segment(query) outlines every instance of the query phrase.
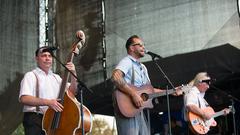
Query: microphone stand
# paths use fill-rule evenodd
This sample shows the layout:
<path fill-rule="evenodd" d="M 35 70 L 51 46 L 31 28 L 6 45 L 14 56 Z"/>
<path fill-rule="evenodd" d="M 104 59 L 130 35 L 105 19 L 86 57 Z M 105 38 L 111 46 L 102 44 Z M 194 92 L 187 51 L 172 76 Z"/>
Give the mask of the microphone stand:
<path fill-rule="evenodd" d="M 152 59 L 152 60 L 159 70 L 163 75 L 164 77 L 167 81 L 167 83 L 170 84 L 170 85 L 174 90 L 175 88 L 173 84 L 163 70 L 160 66 L 155 59 L 156 57 L 158 58 L 162 58 L 158 55 L 151 55 Z M 169 135 L 172 135 L 171 126 L 171 120 L 170 116 L 171 118 L 170 109 L 170 104 L 168 92 L 168 85 L 166 87 L 167 104 L 168 116 L 168 123 L 169 127 L 168 125 L 169 129 Z"/>
<path fill-rule="evenodd" d="M 86 134 L 85 133 L 84 128 L 84 120 L 83 105 L 83 89 L 85 89 L 91 92 L 92 93 L 94 92 L 91 90 L 81 81 L 80 80 L 76 75 L 65 66 L 65 64 L 64 64 L 52 53 L 51 53 L 53 58 L 55 58 L 58 63 L 59 61 L 59 64 L 61 64 L 73 77 L 77 79 L 78 85 L 78 91 L 80 91 L 80 99 L 81 97 L 80 102 L 81 102 L 80 105 L 81 121 L 82 135 Z"/>
<path fill-rule="evenodd" d="M 236 125 L 235 116 L 235 108 L 234 107 L 235 101 L 238 101 L 240 104 L 240 100 L 233 96 L 227 93 L 223 90 L 216 87 L 212 85 L 209 87 L 211 87 L 221 92 L 225 95 L 229 97 L 230 99 L 231 97 L 230 101 L 231 100 L 232 111 L 233 125 L 234 132 L 233 135 L 237 135 Z"/>
<path fill-rule="evenodd" d="M 234 97 L 231 95 L 228 96 L 231 98 L 232 108 L 232 112 L 233 116 L 232 114 L 233 122 L 234 134 L 232 135 L 237 135 L 236 124 L 235 118 L 235 114 L 234 101 Z"/>

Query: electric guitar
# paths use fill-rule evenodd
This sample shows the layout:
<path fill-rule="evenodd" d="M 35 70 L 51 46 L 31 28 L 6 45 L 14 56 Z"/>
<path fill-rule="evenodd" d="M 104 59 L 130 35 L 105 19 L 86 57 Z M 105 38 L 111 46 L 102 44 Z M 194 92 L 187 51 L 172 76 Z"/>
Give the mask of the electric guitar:
<path fill-rule="evenodd" d="M 158 97 L 168 95 L 166 94 L 171 94 L 175 92 L 175 89 L 171 89 L 166 92 L 168 93 L 163 92 L 159 92 L 155 93 L 153 91 L 154 88 L 150 85 L 143 85 L 142 87 L 138 87 L 131 85 L 129 86 L 137 90 L 137 94 L 140 95 L 140 96 L 144 102 L 142 107 L 136 107 L 134 103 L 132 101 L 131 97 L 125 93 L 124 93 L 119 90 L 115 90 L 115 92 L 113 93 L 116 99 L 117 104 L 118 108 L 122 115 L 123 115 L 126 117 L 133 117 L 138 113 L 145 108 L 153 108 L 152 99 Z M 184 92 L 188 92 L 191 88 L 191 86 L 182 86 L 181 89 Z"/>
<path fill-rule="evenodd" d="M 188 112 L 188 117 L 190 129 L 195 133 L 198 134 L 205 134 L 209 131 L 211 126 L 213 127 L 217 125 L 217 122 L 213 119 L 215 118 L 222 115 L 230 113 L 232 111 L 232 107 L 231 106 L 228 108 L 226 108 L 220 111 L 215 113 L 213 109 L 214 108 L 209 107 L 203 108 L 204 112 L 207 112 L 214 115 L 208 120 L 204 120 L 203 118 L 196 114 L 191 112 Z"/>

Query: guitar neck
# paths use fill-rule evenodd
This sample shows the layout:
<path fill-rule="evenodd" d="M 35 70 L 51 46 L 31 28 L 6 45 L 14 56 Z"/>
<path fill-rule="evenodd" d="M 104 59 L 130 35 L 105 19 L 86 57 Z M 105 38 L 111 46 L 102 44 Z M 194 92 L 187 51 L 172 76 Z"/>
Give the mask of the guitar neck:
<path fill-rule="evenodd" d="M 217 117 L 225 114 L 224 110 L 217 112 L 212 116 L 212 118 L 216 118 Z M 231 109 L 228 111 L 231 112 Z"/>
<path fill-rule="evenodd" d="M 62 100 L 60 101 L 62 104 L 63 102 L 62 98 L 63 100 L 66 89 L 66 86 L 68 82 L 70 74 L 68 70 L 66 68 L 64 71 L 64 77 L 62 79 L 60 90 L 58 97 L 60 99 Z M 74 53 L 71 53 L 69 57 L 67 62 L 72 62 L 73 61 Z"/>
<path fill-rule="evenodd" d="M 166 94 L 171 94 L 175 92 L 175 89 L 171 89 L 169 90 L 165 91 L 167 92 L 160 92 L 149 94 L 148 93 L 149 99 L 150 99 L 158 97 L 168 95 Z"/>
<path fill-rule="evenodd" d="M 215 118 L 224 114 L 224 111 L 218 111 L 220 112 L 216 112 L 212 117 L 213 118 Z"/>

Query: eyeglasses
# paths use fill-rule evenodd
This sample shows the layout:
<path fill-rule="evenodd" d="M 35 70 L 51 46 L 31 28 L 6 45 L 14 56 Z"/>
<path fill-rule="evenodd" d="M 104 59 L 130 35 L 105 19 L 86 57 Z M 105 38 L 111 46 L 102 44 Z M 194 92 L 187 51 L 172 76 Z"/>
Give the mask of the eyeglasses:
<path fill-rule="evenodd" d="M 139 45 L 140 46 L 144 46 L 144 44 L 142 43 L 133 43 L 135 44 L 131 44 L 131 46 L 135 46 Z"/>
<path fill-rule="evenodd" d="M 211 80 L 209 79 L 207 80 L 202 80 L 199 82 L 203 83 L 207 83 L 209 86 L 211 84 Z"/>

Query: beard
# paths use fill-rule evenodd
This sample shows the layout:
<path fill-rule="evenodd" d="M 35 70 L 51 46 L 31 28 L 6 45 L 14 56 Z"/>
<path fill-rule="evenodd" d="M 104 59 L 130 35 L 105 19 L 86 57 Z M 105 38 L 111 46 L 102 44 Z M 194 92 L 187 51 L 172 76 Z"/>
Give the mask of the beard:
<path fill-rule="evenodd" d="M 144 57 L 145 55 L 145 53 L 143 52 L 138 51 L 137 53 L 140 58 Z"/>

